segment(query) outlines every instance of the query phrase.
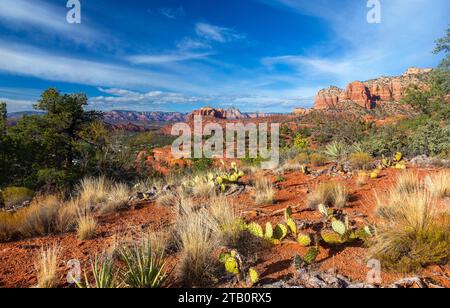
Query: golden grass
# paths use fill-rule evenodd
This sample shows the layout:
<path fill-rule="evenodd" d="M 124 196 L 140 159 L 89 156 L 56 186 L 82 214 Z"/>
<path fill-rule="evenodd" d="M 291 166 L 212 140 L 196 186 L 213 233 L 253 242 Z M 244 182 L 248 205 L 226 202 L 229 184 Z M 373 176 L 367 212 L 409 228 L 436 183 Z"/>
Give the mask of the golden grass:
<path fill-rule="evenodd" d="M 256 175 L 255 186 L 255 204 L 260 205 L 273 204 L 275 200 L 274 201 L 275 195 L 275 191 L 271 180 L 270 179 L 260 175 Z"/>
<path fill-rule="evenodd" d="M 23 202 L 32 200 L 34 193 L 33 191 L 27 188 L 23 187 L 7 187 L 2 191 L 0 192 L 3 196 L 4 201 L 5 205 L 7 208 L 13 206 L 21 205 Z"/>
<path fill-rule="evenodd" d="M 159 195 L 156 200 L 156 204 L 160 206 L 167 207 L 173 207 L 178 205 L 180 201 L 180 197 L 173 193 L 169 192 L 166 193 L 166 192 Z"/>
<path fill-rule="evenodd" d="M 448 262 L 450 255 L 450 235 L 450 210 L 446 204 L 441 203 L 429 192 L 423 188 L 412 192 L 400 191 L 395 187 L 386 195 L 376 195 L 377 205 L 377 212 L 381 222 L 377 227 L 377 234 L 370 251 L 371 256 L 381 261 L 384 267 L 402 272 L 410 272 L 431 264 L 442 264 Z"/>
<path fill-rule="evenodd" d="M 363 152 L 357 152 L 350 155 L 350 161 L 353 167 L 360 170 L 367 170 L 370 164 L 373 160 L 371 156 L 367 153 Z"/>
<path fill-rule="evenodd" d="M 82 240 L 89 240 L 94 238 L 95 237 L 98 224 L 95 218 L 91 215 L 87 213 L 83 213 L 78 216 L 77 227 L 77 234 L 79 239 Z"/>
<path fill-rule="evenodd" d="M 60 198 L 54 195 L 47 196 L 41 196 L 34 199 L 29 207 L 24 209 L 17 213 L 18 217 L 23 216 L 20 228 L 20 233 L 23 237 L 42 236 L 56 231 L 56 226 L 55 222 L 59 210 L 62 205 L 62 202 Z"/>
<path fill-rule="evenodd" d="M 322 154 L 318 153 L 314 153 L 309 156 L 309 157 L 311 164 L 316 167 L 324 166 L 327 162 L 328 160 L 326 156 Z"/>
<path fill-rule="evenodd" d="M 408 194 L 417 192 L 422 190 L 423 188 L 423 184 L 419 177 L 417 173 L 409 171 L 403 173 L 396 178 L 395 185 L 394 190 L 395 188 L 396 193 L 401 194 Z"/>
<path fill-rule="evenodd" d="M 78 198 L 83 207 L 105 214 L 121 210 L 127 207 L 129 198 L 131 191 L 125 184 L 113 183 L 108 180 L 104 177 L 97 178 L 86 178 L 81 181 L 79 187 L 79 193 Z"/>
<path fill-rule="evenodd" d="M 60 253 L 60 247 L 56 245 L 46 248 L 41 248 L 36 261 L 35 266 L 38 284 L 38 288 L 55 288 L 58 282 L 57 273 L 58 261 Z"/>
<path fill-rule="evenodd" d="M 163 255 L 168 247 L 172 244 L 172 240 L 173 236 L 171 232 L 167 230 L 164 230 L 160 231 L 154 231 L 146 232 L 143 236 L 142 242 L 146 245 L 148 245 L 155 254 L 159 256 Z"/>
<path fill-rule="evenodd" d="M 367 184 L 368 182 L 368 176 L 366 175 L 361 175 L 357 176 L 357 177 L 355 181 L 356 186 L 360 188 Z"/>
<path fill-rule="evenodd" d="M 180 205 L 179 214 L 177 219 L 176 226 L 178 245 L 180 252 L 179 276 L 187 285 L 204 286 L 210 282 L 216 267 L 217 260 L 212 253 L 218 246 L 220 242 L 217 236 L 210 227 L 211 219 L 210 214 L 204 209 L 196 211 L 191 201 L 187 200 L 183 200 Z"/>
<path fill-rule="evenodd" d="M 209 202 L 209 212 L 212 219 L 211 229 L 212 229 L 214 233 L 219 235 L 222 245 L 227 246 L 236 247 L 238 244 L 242 234 L 243 230 L 243 224 L 240 213 L 235 208 L 233 204 L 225 197 L 212 197 Z"/>
<path fill-rule="evenodd" d="M 331 182 L 327 183 L 323 183 L 317 186 L 314 190 L 308 197 L 307 204 L 310 209 L 317 209 L 318 205 L 323 204 L 332 207 L 341 208 L 345 207 L 348 200 L 348 196 L 347 191 L 345 185 L 337 182 Z"/>
<path fill-rule="evenodd" d="M 432 176 L 427 177 L 425 181 L 425 183 L 427 188 L 430 192 L 432 196 L 439 199 L 446 198 L 450 198 L 450 172 L 446 171 L 442 171 Z"/>

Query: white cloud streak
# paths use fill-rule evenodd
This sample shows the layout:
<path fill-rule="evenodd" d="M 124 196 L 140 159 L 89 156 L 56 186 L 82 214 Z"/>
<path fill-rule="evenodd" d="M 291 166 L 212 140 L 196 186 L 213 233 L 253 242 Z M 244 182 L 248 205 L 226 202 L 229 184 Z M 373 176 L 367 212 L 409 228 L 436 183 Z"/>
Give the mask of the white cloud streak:
<path fill-rule="evenodd" d="M 205 39 L 222 43 L 230 42 L 236 40 L 244 39 L 246 37 L 242 34 L 239 34 L 234 30 L 230 28 L 216 26 L 211 24 L 205 23 L 196 23 L 196 31 L 197 35 Z"/>

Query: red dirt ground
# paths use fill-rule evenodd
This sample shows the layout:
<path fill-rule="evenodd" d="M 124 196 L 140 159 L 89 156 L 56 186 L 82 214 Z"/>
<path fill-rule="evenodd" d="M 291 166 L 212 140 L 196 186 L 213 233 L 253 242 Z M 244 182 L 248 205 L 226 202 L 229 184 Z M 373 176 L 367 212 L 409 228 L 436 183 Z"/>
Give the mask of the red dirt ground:
<path fill-rule="evenodd" d="M 132 234 L 138 234 L 143 230 L 159 230 L 173 223 L 173 215 L 170 209 L 158 206 L 153 203 L 149 203 L 141 207 L 99 218 L 100 228 L 96 238 L 89 241 L 79 241 L 74 233 L 30 239 L 0 244 L 0 288 L 27 288 L 36 285 L 34 261 L 40 248 L 57 242 L 62 246 L 61 263 L 59 269 L 60 287 L 69 287 L 66 282 L 67 268 L 66 261 L 73 259 L 81 260 L 83 269 L 89 269 L 88 261 L 92 256 L 110 248 L 117 242 L 117 238 Z M 350 201 L 345 209 L 350 218 L 362 224 L 366 221 L 374 223 L 375 219 L 374 214 L 375 204 L 373 195 L 374 191 L 385 192 L 392 184 L 399 170 L 388 169 L 382 172 L 380 179 L 370 180 L 362 188 L 357 188 L 354 178 L 345 179 L 341 177 L 334 179 L 329 176 L 321 176 L 315 179 L 311 179 L 299 172 L 288 173 L 284 176 L 287 181 L 277 184 L 276 204 L 256 207 L 250 192 L 235 198 L 233 203 L 243 212 L 246 220 L 264 224 L 269 221 L 275 224 L 284 221 L 283 211 L 288 205 L 294 208 L 294 218 L 300 220 L 318 220 L 321 216 L 316 212 L 308 211 L 306 204 L 307 194 L 320 182 L 339 180 L 345 184 L 350 194 Z M 321 270 L 329 270 L 347 277 L 356 282 L 365 282 L 369 270 L 367 265 L 367 248 L 355 246 L 339 250 L 322 247 L 317 266 Z M 293 257 L 296 253 L 304 254 L 308 250 L 292 242 L 286 241 L 280 245 L 266 248 L 256 256 L 256 268 L 261 275 L 262 283 L 269 283 L 292 277 L 295 272 L 291 266 Z M 432 266 L 416 274 L 422 277 L 430 278 L 442 286 L 450 287 L 450 267 Z M 415 274 L 402 275 L 397 273 L 382 272 L 383 285 L 387 285 L 404 277 L 409 277 Z M 173 269 L 177 263 L 177 255 L 168 257 L 168 268 Z M 415 169 L 421 176 L 439 171 L 437 169 Z M 179 286 L 173 274 L 169 280 L 171 286 Z"/>

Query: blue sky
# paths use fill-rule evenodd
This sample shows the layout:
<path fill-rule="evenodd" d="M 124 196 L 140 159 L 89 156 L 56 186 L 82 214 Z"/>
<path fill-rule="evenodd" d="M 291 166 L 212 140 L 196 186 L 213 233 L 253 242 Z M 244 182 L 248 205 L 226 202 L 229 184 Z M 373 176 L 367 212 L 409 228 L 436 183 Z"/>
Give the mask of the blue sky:
<path fill-rule="evenodd" d="M 381 24 L 367 23 L 367 0 L 138 0 L 81 0 L 82 24 L 70 24 L 66 22 L 67 0 L 0 0 L 0 101 L 6 101 L 10 112 L 29 110 L 42 91 L 49 87 L 56 87 L 63 92 L 86 92 L 90 99 L 90 108 L 102 110 L 179 111 L 185 112 L 206 105 L 221 107 L 234 106 L 244 111 L 289 112 L 295 107 L 311 107 L 317 90 L 332 85 L 343 86 L 354 80 L 365 80 L 384 75 L 399 75 L 411 66 L 435 67 L 442 57 L 431 54 L 435 39 L 442 37 L 450 21 L 450 2 L 446 0 L 381 0 Z"/>

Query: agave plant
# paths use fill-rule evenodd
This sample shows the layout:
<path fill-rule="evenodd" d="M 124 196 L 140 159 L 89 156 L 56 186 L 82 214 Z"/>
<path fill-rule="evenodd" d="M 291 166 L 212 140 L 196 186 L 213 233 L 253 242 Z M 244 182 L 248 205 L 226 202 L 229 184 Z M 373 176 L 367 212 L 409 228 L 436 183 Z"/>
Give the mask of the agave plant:
<path fill-rule="evenodd" d="M 117 273 L 114 268 L 114 262 L 111 257 L 101 256 L 95 256 L 91 262 L 91 269 L 94 280 L 93 284 L 91 284 L 85 271 L 84 278 L 84 283 L 75 281 L 78 288 L 85 288 L 92 289 L 94 288 L 99 289 L 103 289 L 114 288 L 118 286 L 117 279 Z"/>
<path fill-rule="evenodd" d="M 125 269 L 122 274 L 124 283 L 133 288 L 158 288 L 162 286 L 167 277 L 163 255 L 159 255 L 154 252 L 150 245 L 142 245 L 138 246 L 134 246 L 125 248 L 121 250 L 121 257 L 125 264 Z"/>
<path fill-rule="evenodd" d="M 338 141 L 333 141 L 333 142 L 326 146 L 324 153 L 333 159 L 340 160 L 342 160 L 346 158 L 348 154 L 348 150 L 346 145 L 342 142 Z"/>

